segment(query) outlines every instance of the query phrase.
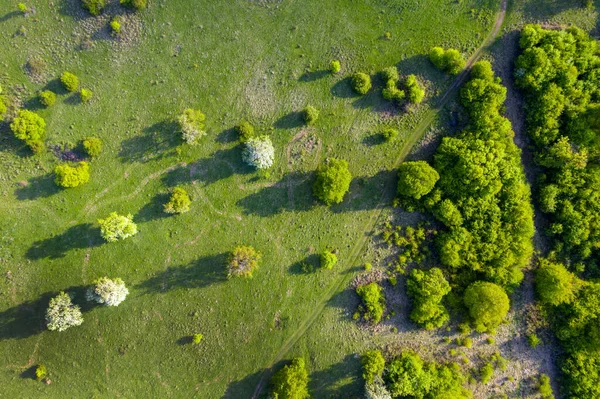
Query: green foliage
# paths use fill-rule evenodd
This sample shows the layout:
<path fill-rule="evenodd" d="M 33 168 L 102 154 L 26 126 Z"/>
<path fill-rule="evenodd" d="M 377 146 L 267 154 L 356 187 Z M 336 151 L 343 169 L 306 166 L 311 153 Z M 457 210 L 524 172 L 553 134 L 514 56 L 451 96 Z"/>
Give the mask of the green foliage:
<path fill-rule="evenodd" d="M 404 162 L 400 165 L 398 175 L 398 193 L 401 195 L 408 196 L 417 199 L 419 199 L 431 191 L 440 177 L 439 173 L 425 161 L 407 161 L 409 162 Z"/>
<path fill-rule="evenodd" d="M 12 131 L 17 138 L 22 140 L 31 147 L 38 142 L 43 142 L 46 132 L 46 124 L 43 118 L 31 111 L 27 110 L 19 110 L 17 116 L 10 125 Z"/>
<path fill-rule="evenodd" d="M 146 8 L 147 6 L 147 0 L 120 0 L 121 4 L 132 8 L 138 11 L 140 11 Z"/>
<path fill-rule="evenodd" d="M 578 291 L 572 303 L 560 305 L 556 310 L 554 329 L 557 336 L 560 340 L 564 341 L 568 348 L 573 350 L 578 349 L 587 349 L 591 351 L 600 351 L 600 282 L 585 282 Z"/>
<path fill-rule="evenodd" d="M 428 246 L 424 243 L 435 234 L 434 230 L 427 229 L 422 226 L 415 228 L 408 225 L 402 232 L 402 226 L 398 225 L 394 226 L 390 223 L 386 222 L 382 234 L 382 239 L 390 246 L 396 246 L 399 253 L 396 271 L 403 274 L 407 266 L 411 263 L 422 264 L 430 253 Z"/>
<path fill-rule="evenodd" d="M 314 107 L 310 105 L 309 105 L 307 106 L 306 106 L 302 113 L 303 114 L 303 118 L 306 124 L 309 125 L 314 124 L 317 120 L 319 116 L 319 111 Z"/>
<path fill-rule="evenodd" d="M 186 190 L 180 187 L 175 187 L 172 191 L 171 196 L 168 202 L 164 206 L 164 211 L 167 213 L 176 213 L 176 214 L 188 212 L 190 209 L 191 200 Z"/>
<path fill-rule="evenodd" d="M 544 258 L 539 258 L 539 267 L 536 271 L 535 276 L 535 287 L 539 298 L 542 303 L 554 306 L 565 303 L 566 304 L 572 303 L 581 284 L 580 280 L 573 274 L 568 271 L 562 264 L 553 262 Z"/>
<path fill-rule="evenodd" d="M 87 183 L 90 177 L 89 170 L 89 166 L 87 162 L 79 162 L 75 167 L 68 164 L 57 165 L 54 170 L 56 184 L 64 188 L 73 188 Z"/>
<path fill-rule="evenodd" d="M 370 263 L 365 263 L 364 268 L 364 270 L 368 272 L 369 271 L 373 268 L 373 265 Z"/>
<path fill-rule="evenodd" d="M 239 139 L 241 143 L 246 143 L 250 138 L 254 137 L 254 135 L 255 131 L 253 126 L 247 121 L 243 120 L 236 127 L 236 129 Z"/>
<path fill-rule="evenodd" d="M 385 367 L 385 360 L 380 350 L 368 350 L 361 358 L 362 368 L 363 372 L 362 376 L 367 384 L 372 384 L 376 378 L 381 378 L 383 374 Z"/>
<path fill-rule="evenodd" d="M 532 333 L 534 334 L 529 334 L 527 337 L 528 344 L 533 348 L 535 348 L 542 343 L 541 339 L 536 335 L 538 334 Z"/>
<path fill-rule="evenodd" d="M 39 99 L 40 103 L 46 107 L 50 107 L 54 105 L 56 101 L 56 94 L 53 92 L 49 90 L 44 90 L 39 93 Z"/>
<path fill-rule="evenodd" d="M 446 68 L 445 50 L 443 48 L 439 47 L 434 47 L 430 50 L 429 57 L 429 58 L 433 65 L 438 69 L 442 70 Z"/>
<path fill-rule="evenodd" d="M 80 97 L 82 102 L 84 103 L 88 103 L 93 97 L 93 93 L 92 91 L 88 89 L 82 88 L 80 91 Z"/>
<path fill-rule="evenodd" d="M 383 129 L 381 134 L 386 142 L 389 142 L 396 138 L 398 136 L 399 132 L 398 130 L 393 128 L 388 127 Z"/>
<path fill-rule="evenodd" d="M 0 121 L 1 123 L 4 119 L 3 115 L 5 114 L 7 110 L 7 106 L 5 105 L 4 100 L 2 96 L 0 96 Z M 1 90 L 1 86 L 0 89 Z M 1 91 L 0 92 L 1 94 Z"/>
<path fill-rule="evenodd" d="M 381 320 L 383 316 L 385 305 L 385 298 L 382 287 L 375 282 L 357 287 L 356 292 L 361 298 L 366 309 L 364 318 L 374 324 L 378 324 Z"/>
<path fill-rule="evenodd" d="M 440 268 L 433 268 L 426 271 L 417 269 L 413 269 L 407 281 L 407 292 L 413 301 L 413 308 L 410 315 L 411 320 L 427 329 L 441 328 L 449 319 L 449 315 L 442 303 L 444 296 L 448 294 L 451 289 L 449 284 L 444 277 Z"/>
<path fill-rule="evenodd" d="M 541 374 L 539 380 L 537 388 L 539 393 L 540 393 L 542 399 L 555 399 L 552 388 L 550 382 L 550 378 L 549 376 L 545 374 Z"/>
<path fill-rule="evenodd" d="M 113 279 L 106 277 L 102 277 L 97 279 L 92 283 L 92 287 L 89 288 L 86 294 L 86 299 L 89 301 L 93 301 L 102 305 L 109 306 L 117 306 L 127 298 L 125 297 L 129 294 L 129 290 L 126 287 L 122 279 L 118 278 Z"/>
<path fill-rule="evenodd" d="M 431 49 L 429 56 L 430 60 L 435 67 L 446 72 L 450 74 L 455 75 L 462 71 L 466 65 L 466 62 L 462 56 L 457 50 L 453 49 L 449 49 L 445 50 L 440 47 L 435 47 Z"/>
<path fill-rule="evenodd" d="M 328 270 L 332 269 L 335 264 L 337 264 L 338 260 L 337 256 L 332 252 L 328 250 L 324 250 L 320 255 L 320 263 L 321 267 Z"/>
<path fill-rule="evenodd" d="M 399 89 L 398 85 L 400 78 L 398 71 L 396 67 L 388 67 L 383 70 L 382 73 L 383 80 L 386 82 L 385 87 L 382 91 L 382 95 L 386 100 L 391 101 L 395 100 L 399 101 L 405 97 L 405 92 Z"/>
<path fill-rule="evenodd" d="M 82 0 L 82 2 L 84 6 L 92 15 L 97 16 L 102 12 L 106 5 L 106 0 Z M 73 91 L 77 90 L 75 89 L 76 90 L 71 90 Z"/>
<path fill-rule="evenodd" d="M 35 370 L 36 379 L 39 381 L 45 380 L 45 379 L 47 376 L 47 370 L 46 366 L 42 363 L 38 365 L 37 366 Z"/>
<path fill-rule="evenodd" d="M 261 258 L 261 254 L 252 247 L 248 246 L 241 246 L 235 248 L 229 256 L 227 265 L 228 273 L 228 277 L 246 277 L 251 278 L 255 270 L 258 269 L 258 263 Z"/>
<path fill-rule="evenodd" d="M 385 82 L 392 80 L 396 83 L 400 80 L 400 76 L 398 71 L 396 67 L 386 67 L 382 72 L 382 77 Z"/>
<path fill-rule="evenodd" d="M 138 230 L 136 225 L 133 221 L 133 216 L 129 215 L 125 216 L 119 215 L 115 212 L 112 212 L 106 219 L 97 219 L 100 226 L 102 237 L 108 242 L 113 242 L 127 238 L 137 234 Z"/>
<path fill-rule="evenodd" d="M 89 137 L 84 139 L 82 144 L 85 151 L 88 156 L 93 158 L 97 158 L 101 154 L 103 145 L 102 140 L 96 137 Z"/>
<path fill-rule="evenodd" d="M 491 379 L 493 376 L 494 372 L 494 368 L 492 363 L 486 363 L 480 370 L 480 374 L 481 382 L 484 384 L 488 384 L 488 383 Z"/>
<path fill-rule="evenodd" d="M 24 14 L 28 12 L 28 8 L 26 4 L 22 3 L 18 3 L 17 6 L 18 10 Z"/>
<path fill-rule="evenodd" d="M 372 87 L 371 78 L 368 74 L 359 72 L 353 75 L 351 79 L 351 83 L 352 87 L 357 94 L 363 95 L 367 93 Z"/>
<path fill-rule="evenodd" d="M 502 287 L 490 282 L 477 281 L 472 284 L 466 289 L 464 297 L 464 302 L 468 310 L 476 330 L 479 332 L 494 331 L 505 318 L 509 310 L 510 306 L 509 298 Z"/>
<path fill-rule="evenodd" d="M 199 333 L 195 333 L 192 338 L 192 342 L 197 345 L 200 344 L 203 338 L 203 335 Z"/>
<path fill-rule="evenodd" d="M 333 60 L 330 62 L 329 69 L 332 74 L 336 74 L 340 72 L 341 70 L 341 64 L 339 60 Z"/>
<path fill-rule="evenodd" d="M 272 393 L 274 399 L 305 399 L 309 398 L 308 387 L 309 378 L 305 366 L 305 362 L 303 358 L 296 358 L 292 360 L 291 364 L 285 366 L 273 376 L 271 381 L 273 386 Z"/>
<path fill-rule="evenodd" d="M 79 84 L 79 80 L 77 76 L 69 72 L 63 72 L 63 73 L 60 78 L 60 80 L 65 89 L 70 92 L 74 92 L 78 90 Z"/>
<path fill-rule="evenodd" d="M 79 306 L 73 305 L 71 297 L 64 292 L 60 292 L 58 295 L 50 300 L 45 319 L 46 320 L 47 328 L 51 331 L 57 331 L 61 332 L 73 326 L 77 326 L 83 324 L 83 318 Z"/>
<path fill-rule="evenodd" d="M 409 75 L 406 79 L 405 84 L 407 88 L 408 101 L 414 104 L 418 104 L 422 102 L 425 96 L 425 92 L 419 83 L 415 75 Z"/>
<path fill-rule="evenodd" d="M 205 126 L 204 122 L 205 120 L 205 115 L 201 111 L 188 108 L 179 116 L 177 120 L 183 139 L 187 144 L 194 145 L 199 144 L 199 140 L 207 134 L 204 130 Z"/>
<path fill-rule="evenodd" d="M 568 377 L 566 388 L 571 398 L 581 399 L 596 398 L 600 397 L 600 359 L 596 353 L 587 351 L 578 351 L 569 356 L 562 366 L 562 370 Z"/>
<path fill-rule="evenodd" d="M 315 182 L 313 186 L 313 194 L 327 205 L 330 205 L 342 202 L 344 196 L 349 189 L 352 177 L 348 169 L 348 162 L 344 160 L 333 158 L 329 158 L 326 163 L 322 165 L 317 169 Z"/>
<path fill-rule="evenodd" d="M 242 154 L 242 160 L 249 165 L 257 169 L 262 170 L 268 169 L 273 165 L 275 149 L 269 136 L 264 135 L 250 138 L 245 142 L 245 144 Z"/>
<path fill-rule="evenodd" d="M 109 24 L 112 31 L 115 35 L 121 34 L 120 33 L 121 29 L 121 25 L 119 17 L 114 17 Z"/>

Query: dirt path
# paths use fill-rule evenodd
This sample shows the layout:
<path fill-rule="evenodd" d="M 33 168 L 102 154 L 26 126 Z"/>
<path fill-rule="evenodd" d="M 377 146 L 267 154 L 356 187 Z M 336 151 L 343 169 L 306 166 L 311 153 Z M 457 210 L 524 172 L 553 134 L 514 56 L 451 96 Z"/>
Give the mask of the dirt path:
<path fill-rule="evenodd" d="M 396 169 L 409 153 L 415 143 L 419 141 L 436 116 L 444 107 L 467 78 L 473 64 L 477 62 L 483 53 L 496 38 L 503 24 L 507 6 L 507 0 L 503 0 L 492 29 L 484 41 L 468 60 L 465 69 L 459 75 L 433 108 L 426 113 L 409 138 L 408 142 L 392 165 L 392 169 Z M 348 284 L 353 274 L 344 274 L 337 279 L 327 291 L 321 300 L 314 306 L 313 310 L 297 329 L 285 342 L 261 376 L 252 398 L 257 399 L 265 386 L 265 382 L 270 380 L 273 373 L 273 365 L 282 360 L 284 356 L 304 334 L 312 324 L 321 314 L 332 296 L 341 288 Z M 385 189 L 366 226 L 365 232 L 371 231 L 374 227 L 381 214 L 386 199 L 384 194 L 389 191 Z M 368 235 L 364 234 L 354 246 L 348 259 L 353 263 L 361 252 L 368 239 Z M 390 181 L 387 185 L 393 185 L 396 181 Z"/>

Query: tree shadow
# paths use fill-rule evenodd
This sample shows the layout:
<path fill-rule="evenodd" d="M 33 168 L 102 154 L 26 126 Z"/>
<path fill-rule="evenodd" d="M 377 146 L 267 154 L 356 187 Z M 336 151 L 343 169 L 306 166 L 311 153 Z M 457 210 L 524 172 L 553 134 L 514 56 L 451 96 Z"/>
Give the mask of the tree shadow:
<path fill-rule="evenodd" d="M 65 98 L 64 103 L 68 105 L 75 106 L 83 104 L 83 101 L 81 100 L 81 96 L 78 92 L 74 92 L 69 95 L 69 96 Z"/>
<path fill-rule="evenodd" d="M 153 220 L 157 220 L 165 218 L 173 215 L 169 214 L 164 211 L 164 205 L 169 201 L 170 195 L 166 193 L 160 193 L 155 195 L 152 200 L 141 208 L 136 214 L 134 220 L 141 222 L 148 222 Z"/>
<path fill-rule="evenodd" d="M 193 336 L 189 335 L 190 336 L 184 336 L 180 338 L 176 341 L 177 344 L 183 346 L 191 344 L 193 341 Z"/>
<path fill-rule="evenodd" d="M 314 397 L 323 398 L 357 398 L 362 397 L 364 389 L 363 382 L 361 375 L 361 361 L 359 356 L 352 354 L 345 357 L 341 362 L 330 365 L 327 369 L 310 373 L 309 390 Z"/>
<path fill-rule="evenodd" d="M 188 265 L 182 266 L 170 267 L 166 270 L 138 285 L 137 288 L 144 290 L 147 293 L 166 292 L 174 289 L 183 288 L 189 289 L 205 287 L 214 284 L 225 282 L 227 279 L 226 269 L 227 253 L 223 253 L 215 255 L 202 257 L 193 262 Z"/>
<path fill-rule="evenodd" d="M 258 384 L 264 375 L 264 381 L 268 381 L 266 382 L 262 391 L 263 395 L 259 396 L 264 398 L 264 392 L 269 390 L 268 383 L 273 373 L 279 370 L 290 362 L 282 360 L 273 365 L 273 367 L 269 369 L 261 369 L 237 381 L 230 382 L 226 390 L 221 399 L 229 399 L 248 398 L 252 397 Z"/>
<path fill-rule="evenodd" d="M 18 157 L 26 157 L 32 154 L 31 150 L 21 141 L 15 137 L 11 130 L 8 122 L 0 122 L 0 151 L 5 152 L 15 153 Z"/>
<path fill-rule="evenodd" d="M 236 174 L 248 174 L 254 172 L 254 168 L 242 162 L 242 146 L 238 145 L 230 149 L 216 151 L 211 157 L 200 159 L 195 162 L 185 166 L 180 166 L 164 175 L 161 181 L 167 186 L 172 187 L 188 183 L 192 181 L 200 181 L 207 185 L 214 183 L 220 180 L 228 178 Z"/>
<path fill-rule="evenodd" d="M 274 124 L 274 127 L 278 129 L 291 129 L 300 127 L 304 125 L 305 123 L 302 112 L 297 112 L 295 111 L 285 115 L 277 120 Z"/>
<path fill-rule="evenodd" d="M 295 263 L 290 266 L 289 271 L 292 274 L 297 274 L 295 275 L 304 274 L 309 274 L 314 272 L 318 270 L 320 266 L 320 258 L 319 254 L 311 254 L 307 256 L 302 260 Z"/>
<path fill-rule="evenodd" d="M 307 211 L 312 208 L 314 202 L 312 192 L 313 174 L 304 172 L 292 172 L 282 178 L 280 181 L 269 187 L 266 187 L 255 193 L 241 199 L 236 204 L 244 209 L 244 213 L 248 215 L 255 215 L 263 217 L 273 216 L 284 211 Z"/>
<path fill-rule="evenodd" d="M 156 123 L 144 129 L 142 135 L 126 139 L 122 141 L 119 156 L 122 162 L 141 162 L 143 163 L 171 156 L 175 154 L 175 149 L 173 148 L 182 142 L 179 132 L 179 127 L 175 121 L 167 120 Z"/>
<path fill-rule="evenodd" d="M 217 135 L 215 139 L 216 142 L 224 144 L 228 143 L 232 143 L 238 141 L 238 136 L 236 130 L 236 128 L 231 128 L 224 130 Z"/>
<path fill-rule="evenodd" d="M 77 0 L 62 0 L 58 9 L 59 13 L 62 15 L 70 17 L 76 20 L 80 20 L 90 18 L 94 18 L 83 6 L 81 1 Z"/>
<path fill-rule="evenodd" d="M 45 198 L 54 195 L 61 191 L 60 187 L 55 182 L 54 174 L 46 174 L 48 175 L 30 178 L 26 185 L 18 188 L 14 191 L 18 200 L 34 200 L 40 198 Z"/>
<path fill-rule="evenodd" d="M 66 90 L 62 83 L 61 84 L 60 78 L 56 78 L 47 82 L 45 86 L 41 89 L 43 91 L 48 90 L 54 92 L 57 96 L 62 95 L 66 95 L 70 94 L 70 92 Z"/>
<path fill-rule="evenodd" d="M 86 223 L 73 226 L 61 234 L 43 240 L 37 241 L 27 250 L 25 255 L 28 259 L 35 260 L 48 258 L 55 259 L 64 257 L 68 251 L 76 249 L 91 248 L 102 245 L 103 241 L 101 236 L 99 227 Z"/>
<path fill-rule="evenodd" d="M 427 55 L 418 54 L 403 59 L 396 64 L 397 69 L 401 72 L 403 76 L 412 75 L 410 74 L 419 75 L 436 75 L 431 78 L 442 79 L 447 76 L 447 75 L 435 68 Z"/>
<path fill-rule="evenodd" d="M 367 136 L 362 140 L 363 144 L 368 147 L 371 147 L 383 144 L 386 142 L 384 135 L 381 133 L 374 133 Z"/>
<path fill-rule="evenodd" d="M 360 96 L 353 89 L 351 83 L 351 77 L 347 77 L 337 82 L 331 87 L 330 91 L 333 96 L 340 98 L 354 98 Z"/>
<path fill-rule="evenodd" d="M 38 365 L 34 365 L 28 368 L 19 375 L 20 378 L 25 379 L 30 379 L 37 380 L 36 372 L 37 366 Z"/>
<path fill-rule="evenodd" d="M 310 82 L 318 80 L 330 74 L 331 73 L 327 70 L 321 70 L 317 71 L 308 71 L 304 73 L 300 76 L 299 81 L 304 82 Z"/>
<path fill-rule="evenodd" d="M 24 102 L 23 107 L 26 109 L 33 111 L 38 111 L 46 107 L 40 102 L 40 101 L 38 96 L 34 96 Z"/>
<path fill-rule="evenodd" d="M 345 196 L 342 203 L 331 206 L 331 210 L 336 213 L 374 209 L 379 206 L 384 206 L 394 199 L 395 191 L 395 187 L 396 171 L 392 170 L 383 170 L 373 176 L 367 177 L 357 177 L 352 180 L 349 191 Z"/>
<path fill-rule="evenodd" d="M 13 11 L 5 14 L 4 16 L 0 17 L 0 23 L 4 22 L 12 18 L 16 17 L 20 15 L 24 15 L 21 12 L 17 11 Z"/>

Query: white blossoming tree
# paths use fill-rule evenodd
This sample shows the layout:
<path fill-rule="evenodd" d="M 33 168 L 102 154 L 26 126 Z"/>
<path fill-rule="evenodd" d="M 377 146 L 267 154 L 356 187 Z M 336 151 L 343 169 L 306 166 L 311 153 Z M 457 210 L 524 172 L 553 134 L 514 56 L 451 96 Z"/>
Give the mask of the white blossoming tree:
<path fill-rule="evenodd" d="M 106 219 L 97 219 L 100 225 L 102 237 L 109 242 L 113 242 L 118 240 L 127 238 L 134 235 L 138 232 L 136 224 L 133 221 L 133 216 L 129 215 L 125 216 L 119 215 L 115 212 L 112 212 Z"/>
<path fill-rule="evenodd" d="M 205 115 L 201 111 L 192 109 L 186 109 L 177 119 L 182 135 L 183 140 L 190 145 L 197 145 L 200 139 L 207 134 L 204 130 Z"/>
<path fill-rule="evenodd" d="M 246 143 L 242 154 L 242 158 L 244 162 L 258 169 L 268 169 L 273 165 L 274 157 L 274 148 L 269 136 L 260 136 L 258 137 L 250 138 Z"/>
<path fill-rule="evenodd" d="M 87 301 L 93 301 L 106 306 L 118 306 L 123 301 L 124 301 L 129 292 L 124 283 L 120 278 L 111 279 L 107 277 L 101 277 L 93 282 L 93 286 L 87 291 L 86 295 Z"/>
<path fill-rule="evenodd" d="M 381 378 L 377 377 L 372 383 L 367 383 L 365 386 L 365 394 L 366 392 L 365 399 L 392 399 L 392 397 Z"/>
<path fill-rule="evenodd" d="M 72 304 L 71 297 L 64 292 L 60 292 L 58 295 L 50 300 L 49 306 L 46 312 L 46 318 L 47 328 L 52 331 L 63 331 L 73 326 L 77 326 L 82 324 L 83 320 L 82 314 L 79 306 Z"/>

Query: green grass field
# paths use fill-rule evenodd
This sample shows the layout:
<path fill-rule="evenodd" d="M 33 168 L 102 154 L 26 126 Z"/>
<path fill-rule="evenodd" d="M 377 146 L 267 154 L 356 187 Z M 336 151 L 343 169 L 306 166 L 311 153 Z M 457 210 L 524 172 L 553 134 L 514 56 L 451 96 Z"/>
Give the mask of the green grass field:
<path fill-rule="evenodd" d="M 91 163 L 91 183 L 75 189 L 58 190 L 51 172 L 58 161 L 51 151 L 36 158 L 12 136 L 7 124 L 0 124 L 0 267 L 0 386 L 0 398 L 118 397 L 251 398 L 264 370 L 290 345 L 292 349 L 284 358 L 299 354 L 307 358 L 314 397 L 349 397 L 361 394 L 356 351 L 391 338 L 358 328 L 350 319 L 357 299 L 343 289 L 370 256 L 361 248 L 381 207 L 391 205 L 394 171 L 390 168 L 413 134 L 413 130 L 454 80 L 433 68 L 424 54 L 434 45 L 458 48 L 469 57 L 491 30 L 500 0 L 378 0 L 150 1 L 148 9 L 136 15 L 125 11 L 113 0 L 102 17 L 89 17 L 77 0 L 29 1 L 36 14 L 25 17 L 16 12 L 16 4 L 0 4 L 0 83 L 8 97 L 46 118 L 49 146 L 76 147 L 82 138 L 95 135 L 105 141 L 104 153 Z M 84 287 L 101 276 L 122 277 L 131 293 L 120 307 L 86 309 L 83 324 L 60 333 L 44 329 L 44 312 L 50 296 L 63 289 L 76 294 L 75 302 L 84 304 Z M 375 72 L 395 64 L 403 75 L 414 73 L 427 83 L 428 98 L 421 106 L 404 111 L 383 100 L 376 89 L 363 98 L 353 95 L 346 76 L 355 71 Z M 329 156 L 347 159 L 354 178 L 344 203 L 328 208 L 312 200 L 312 171 Z M 233 125 L 245 118 L 272 138 L 277 158 L 269 176 L 260 175 L 242 164 Z M 75 96 L 60 92 L 56 106 L 43 110 L 34 98 L 38 89 L 59 87 L 56 78 L 67 69 L 96 94 L 91 103 L 82 105 Z M 264 256 L 253 279 L 227 279 L 224 264 L 227 253 L 242 244 L 255 246 Z M 140 233 L 122 242 L 103 243 L 96 221 L 114 211 L 133 214 Z M 174 119 L 188 107 L 200 109 L 207 115 L 208 135 L 197 148 L 182 144 Z M 161 210 L 169 188 L 183 185 L 193 197 L 191 212 L 170 217 Z M 566 21 L 580 15 L 549 5 L 548 15 L 534 14 L 531 7 L 513 6 L 507 18 L 511 24 L 564 14 Z M 340 262 L 333 271 L 302 272 L 301 262 L 315 263 L 316 254 L 327 248 L 338 249 Z M 298 112 L 310 103 L 322 111 L 315 126 L 304 128 Z M 46 386 L 30 378 L 32 367 L 41 362 L 47 365 L 52 383 Z M 400 128 L 400 137 L 392 143 L 380 143 L 376 132 L 384 125 Z M 115 14 L 124 14 L 122 40 L 110 37 L 107 24 Z M 29 77 L 24 66 L 32 58 L 43 59 L 48 66 L 41 76 Z M 297 337 L 312 311 L 326 300 L 328 305 L 304 335 Z M 342 61 L 342 72 L 334 77 L 325 70 L 332 58 Z M 205 335 L 201 345 L 188 344 L 193 333 Z M 588 17 L 592 29 L 596 14 Z M 542 0 L 523 3 L 550 3 Z"/>

